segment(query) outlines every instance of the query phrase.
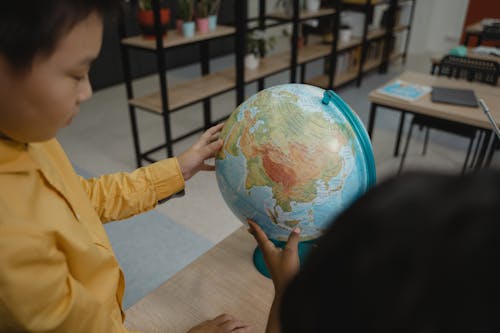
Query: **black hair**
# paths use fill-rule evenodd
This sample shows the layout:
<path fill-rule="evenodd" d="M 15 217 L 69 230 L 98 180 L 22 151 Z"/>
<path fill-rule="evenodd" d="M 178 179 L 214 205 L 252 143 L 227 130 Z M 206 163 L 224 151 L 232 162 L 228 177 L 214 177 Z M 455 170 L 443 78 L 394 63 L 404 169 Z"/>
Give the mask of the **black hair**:
<path fill-rule="evenodd" d="M 284 294 L 281 309 L 282 333 L 305 332 L 493 332 L 500 331 L 500 203 L 500 171 L 490 171 L 461 177 L 431 174 L 409 174 L 385 182 L 371 190 L 343 213 L 318 242 L 318 246 L 313 250 L 299 273 L 291 282 Z"/>
<path fill-rule="evenodd" d="M 120 0 L 50 0 L 8 1 L 0 1 L 0 52 L 14 69 L 18 71 L 24 71 L 29 70 L 36 55 L 48 56 L 52 54 L 61 38 L 77 24 L 87 18 L 91 13 L 96 12 L 103 17 L 107 15 L 113 15 L 118 12 Z"/>

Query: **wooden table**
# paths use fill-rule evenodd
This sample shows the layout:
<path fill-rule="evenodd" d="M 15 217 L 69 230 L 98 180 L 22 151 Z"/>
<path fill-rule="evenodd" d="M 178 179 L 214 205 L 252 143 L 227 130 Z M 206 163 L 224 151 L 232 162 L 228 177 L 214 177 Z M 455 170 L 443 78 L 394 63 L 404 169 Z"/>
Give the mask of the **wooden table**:
<path fill-rule="evenodd" d="M 368 134 L 372 137 L 377 108 L 379 106 L 391 109 L 401 111 L 401 115 L 397 135 L 396 143 L 394 151 L 394 156 L 398 156 L 402 130 L 406 113 L 417 114 L 421 114 L 458 123 L 469 125 L 481 130 L 484 130 L 486 134 L 476 166 L 476 168 L 481 167 L 488 145 L 491 135 L 491 125 L 488 120 L 482 109 L 445 104 L 432 102 L 430 94 L 423 96 L 415 101 L 408 101 L 380 93 L 378 88 L 370 92 L 369 97 L 371 104 L 368 127 Z M 392 81 L 401 80 L 411 83 L 424 85 L 464 89 L 473 89 L 478 99 L 482 98 L 490 108 L 491 114 L 500 127 L 500 87 L 444 77 L 434 76 L 427 74 L 412 72 L 407 71 L 403 73 Z"/>
<path fill-rule="evenodd" d="M 126 311 L 126 327 L 144 332 L 174 332 L 185 333 L 190 328 L 199 323 L 223 313 L 228 313 L 252 326 L 252 332 L 264 332 L 274 293 L 272 282 L 257 271 L 253 264 L 252 255 L 257 243 L 243 226 L 175 275 Z"/>

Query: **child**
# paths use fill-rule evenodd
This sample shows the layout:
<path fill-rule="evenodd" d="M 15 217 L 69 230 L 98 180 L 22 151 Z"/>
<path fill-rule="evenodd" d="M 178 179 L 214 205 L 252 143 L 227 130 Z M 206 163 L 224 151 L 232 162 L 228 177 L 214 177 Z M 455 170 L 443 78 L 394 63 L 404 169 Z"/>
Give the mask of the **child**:
<path fill-rule="evenodd" d="M 286 248 L 282 251 L 274 247 L 257 225 L 250 221 L 250 229 L 265 255 L 266 261 L 272 275 L 276 293 L 266 332 L 300 333 L 312 332 L 497 332 L 500 328 L 500 265 L 500 219 L 497 214 L 500 204 L 500 171 L 458 177 L 430 174 L 411 174 L 384 182 L 362 197 L 343 213 L 318 242 L 300 271 L 297 253 L 299 230 L 292 232 Z"/>
<path fill-rule="evenodd" d="M 101 45 L 104 16 L 120 4 L 118 0 L 40 0 L 34 1 L 2 1 L 0 5 L 0 332 L 128 332 L 123 325 L 124 314 L 121 308 L 124 285 L 124 278 L 101 223 L 122 219 L 154 208 L 157 203 L 183 189 L 185 181 L 201 170 L 214 170 L 205 161 L 213 156 L 220 148 L 222 143 L 218 137 L 222 124 L 212 127 L 188 150 L 177 157 L 158 162 L 129 174 L 113 174 L 90 180 L 85 180 L 77 176 L 55 137 L 59 129 L 69 124 L 79 109 L 79 105 L 92 95 L 88 74 L 91 63 L 98 55 Z M 248 332 L 248 326 L 228 315 L 223 315 L 193 328 L 190 332 Z"/>

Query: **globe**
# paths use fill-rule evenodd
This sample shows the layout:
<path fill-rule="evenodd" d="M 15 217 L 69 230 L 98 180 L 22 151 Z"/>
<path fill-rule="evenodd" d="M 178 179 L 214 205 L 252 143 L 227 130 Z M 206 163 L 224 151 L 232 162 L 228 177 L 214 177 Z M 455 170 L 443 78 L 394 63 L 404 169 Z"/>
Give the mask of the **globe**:
<path fill-rule="evenodd" d="M 295 227 L 301 227 L 301 242 L 311 241 L 319 237 L 341 212 L 375 183 L 375 170 L 373 153 L 370 141 L 361 121 L 342 99 L 333 92 L 305 84 L 285 84 L 264 89 L 244 101 L 228 118 L 221 133 L 223 145 L 216 158 L 215 164 L 218 186 L 226 203 L 235 215 L 246 224 L 246 219 L 252 219 L 260 226 L 270 239 L 276 242 L 285 242 Z"/>

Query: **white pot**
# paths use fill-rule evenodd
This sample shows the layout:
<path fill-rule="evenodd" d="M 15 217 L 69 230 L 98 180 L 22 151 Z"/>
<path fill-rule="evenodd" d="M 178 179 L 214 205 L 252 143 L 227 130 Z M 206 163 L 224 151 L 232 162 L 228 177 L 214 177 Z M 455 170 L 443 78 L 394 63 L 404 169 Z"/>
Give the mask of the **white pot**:
<path fill-rule="evenodd" d="M 245 56 L 244 60 L 245 68 L 252 70 L 256 69 L 259 66 L 260 60 L 261 59 L 254 54 L 249 54 Z"/>
<path fill-rule="evenodd" d="M 312 11 L 314 12 L 319 10 L 321 2 L 320 0 L 306 0 L 306 10 L 308 11 Z"/>
<path fill-rule="evenodd" d="M 350 29 L 340 29 L 339 32 L 339 39 L 340 43 L 348 43 L 351 39 L 352 34 L 352 30 Z"/>

